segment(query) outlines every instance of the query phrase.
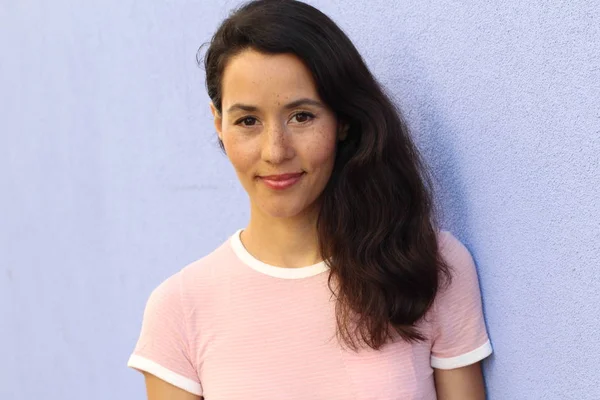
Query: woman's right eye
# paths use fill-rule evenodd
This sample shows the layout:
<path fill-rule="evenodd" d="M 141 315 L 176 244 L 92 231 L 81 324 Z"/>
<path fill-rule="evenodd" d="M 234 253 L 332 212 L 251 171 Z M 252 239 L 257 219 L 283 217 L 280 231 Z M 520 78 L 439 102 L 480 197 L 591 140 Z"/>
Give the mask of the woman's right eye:
<path fill-rule="evenodd" d="M 236 125 L 250 126 L 254 126 L 257 121 L 256 118 L 252 117 L 245 117 L 243 118 L 242 118 L 236 122 Z"/>

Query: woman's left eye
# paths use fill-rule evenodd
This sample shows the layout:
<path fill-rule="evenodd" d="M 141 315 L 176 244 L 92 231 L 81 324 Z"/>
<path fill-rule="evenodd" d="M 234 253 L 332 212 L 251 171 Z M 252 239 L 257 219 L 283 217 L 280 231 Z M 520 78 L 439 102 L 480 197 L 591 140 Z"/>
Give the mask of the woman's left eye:
<path fill-rule="evenodd" d="M 304 123 L 309 121 L 313 119 L 314 117 L 315 116 L 311 114 L 306 112 L 299 112 L 292 117 L 295 118 L 298 123 Z"/>

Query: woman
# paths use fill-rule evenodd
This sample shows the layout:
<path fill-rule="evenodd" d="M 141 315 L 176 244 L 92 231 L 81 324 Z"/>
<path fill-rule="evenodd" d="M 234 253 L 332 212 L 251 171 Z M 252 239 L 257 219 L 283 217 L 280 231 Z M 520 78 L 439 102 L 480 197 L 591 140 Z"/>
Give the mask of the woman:
<path fill-rule="evenodd" d="M 212 253 L 182 269 L 155 289 L 147 303 L 141 334 L 128 365 L 145 373 L 148 399 L 192 400 L 277 399 L 415 399 L 472 400 L 485 398 L 479 361 L 492 353 L 482 316 L 480 295 L 473 260 L 464 246 L 451 233 L 436 229 L 429 180 L 401 118 L 349 39 L 329 18 L 311 6 L 291 0 L 264 0 L 248 3 L 225 20 L 213 37 L 204 59 L 207 87 L 218 138 L 250 199 L 251 218 L 246 228 L 236 233 Z"/>

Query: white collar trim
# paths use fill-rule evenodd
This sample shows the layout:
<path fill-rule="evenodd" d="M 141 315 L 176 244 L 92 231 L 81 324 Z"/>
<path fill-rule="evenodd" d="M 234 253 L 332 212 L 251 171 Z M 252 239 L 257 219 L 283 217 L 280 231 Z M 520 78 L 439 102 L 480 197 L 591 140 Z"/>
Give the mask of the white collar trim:
<path fill-rule="evenodd" d="M 329 270 L 327 264 L 323 261 L 313 265 L 295 268 L 280 267 L 267 264 L 257 259 L 248 252 L 241 241 L 240 236 L 242 229 L 240 229 L 231 237 L 230 242 L 234 252 L 243 263 L 255 270 L 266 275 L 278 278 L 287 279 L 300 279 L 314 276 Z"/>

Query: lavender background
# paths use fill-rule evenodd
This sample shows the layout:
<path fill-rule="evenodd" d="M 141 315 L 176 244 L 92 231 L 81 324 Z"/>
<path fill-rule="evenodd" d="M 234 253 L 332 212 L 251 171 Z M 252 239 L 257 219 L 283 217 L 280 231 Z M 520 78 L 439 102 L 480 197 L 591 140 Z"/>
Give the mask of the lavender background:
<path fill-rule="evenodd" d="M 206 254 L 248 220 L 247 199 L 226 159 L 217 148 L 203 82 L 203 71 L 195 66 L 195 53 L 237 1 L 77 1 L 3 0 L 0 4 L 0 328 L 0 399 L 145 399 L 142 376 L 124 367 L 139 332 L 144 303 L 153 287 L 187 263 Z M 495 353 L 484 365 L 491 400 L 600 400 L 598 361 L 600 353 L 600 105 L 600 6 L 593 1 L 523 1 L 389 0 L 312 1 L 339 23 L 355 43 L 374 72 L 404 110 L 421 148 L 437 174 L 445 225 L 466 244 L 477 261 L 483 293 L 486 318 Z"/>

